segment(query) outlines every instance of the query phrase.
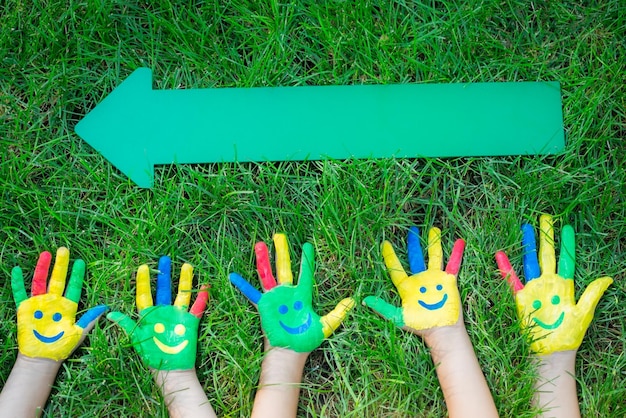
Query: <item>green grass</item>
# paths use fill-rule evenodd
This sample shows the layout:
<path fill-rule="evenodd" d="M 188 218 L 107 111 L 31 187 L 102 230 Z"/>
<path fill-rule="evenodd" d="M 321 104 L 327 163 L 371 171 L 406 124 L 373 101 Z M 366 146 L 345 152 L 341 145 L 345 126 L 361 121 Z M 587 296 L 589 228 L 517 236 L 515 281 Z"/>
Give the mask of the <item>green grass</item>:
<path fill-rule="evenodd" d="M 494 1 L 398 2 L 218 2 L 32 1 L 7 0 L 0 10 L 0 271 L 7 285 L 0 287 L 0 383 L 4 383 L 17 353 L 15 315 L 8 278 L 14 264 L 31 273 L 39 253 L 63 245 L 88 263 L 88 276 L 80 309 L 102 302 L 127 313 L 134 312 L 134 272 L 142 262 L 155 266 L 160 254 L 171 254 L 177 270 L 184 261 L 194 264 L 197 283 L 210 283 L 212 299 L 201 326 L 197 366 L 199 377 L 219 415 L 248 416 L 259 374 L 261 342 L 258 314 L 226 280 L 232 270 L 254 279 L 253 244 L 282 231 L 289 236 L 296 268 L 302 243 L 312 241 L 317 251 L 317 286 L 314 298 L 320 312 L 327 312 L 342 297 L 376 295 L 400 303 L 382 263 L 379 243 L 390 238 L 403 260 L 405 232 L 410 225 L 441 226 L 446 252 L 458 236 L 467 239 L 467 249 L 459 281 L 467 327 L 502 417 L 529 417 L 534 371 L 528 361 L 527 348 L 516 323 L 512 298 L 496 271 L 493 253 L 504 248 L 520 267 L 520 223 L 537 221 L 540 212 L 554 213 L 559 225 L 570 222 L 577 232 L 577 296 L 596 276 L 609 275 L 616 279 L 602 300 L 577 357 L 580 406 L 585 417 L 626 416 L 626 327 L 624 269 L 626 245 L 626 95 L 624 90 L 626 11 L 620 0 L 593 2 Z M 78 120 L 138 66 L 152 67 L 157 88 L 350 84 L 368 83 L 557 80 L 562 84 L 567 148 L 558 156 L 197 165 L 158 167 L 153 190 L 140 190 L 72 132 Z M 444 416 L 445 407 L 429 354 L 419 338 L 402 332 L 359 305 L 333 337 L 309 357 L 300 404 L 300 415 L 313 417 Z M 157 389 L 120 330 L 102 319 L 85 344 L 64 364 L 46 409 L 46 417 L 167 416 Z"/>

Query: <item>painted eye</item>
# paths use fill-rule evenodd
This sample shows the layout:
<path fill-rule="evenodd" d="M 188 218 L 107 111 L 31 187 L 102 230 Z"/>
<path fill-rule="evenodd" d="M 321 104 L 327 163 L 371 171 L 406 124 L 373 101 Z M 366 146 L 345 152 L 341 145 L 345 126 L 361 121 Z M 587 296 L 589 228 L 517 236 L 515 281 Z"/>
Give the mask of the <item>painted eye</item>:
<path fill-rule="evenodd" d="M 296 301 L 293 306 L 294 309 L 297 310 L 301 310 L 303 307 L 303 303 L 300 301 Z"/>
<path fill-rule="evenodd" d="M 177 324 L 174 329 L 175 334 L 179 335 L 180 336 L 184 335 L 184 334 L 186 330 L 185 326 L 182 324 Z"/>
<path fill-rule="evenodd" d="M 43 317 L 43 313 L 39 310 L 38 310 L 34 312 L 34 317 L 37 319 L 41 319 Z"/>
<path fill-rule="evenodd" d="M 52 319 L 56 322 L 60 321 L 62 318 L 62 314 L 57 312 L 53 315 Z"/>
<path fill-rule="evenodd" d="M 551 303 L 554 305 L 556 305 L 560 303 L 560 297 L 558 295 L 554 295 L 551 300 Z"/>
<path fill-rule="evenodd" d="M 540 309 L 542 305 L 541 301 L 537 300 L 536 300 L 532 302 L 532 307 L 536 310 Z"/>
<path fill-rule="evenodd" d="M 421 293 L 425 293 L 427 291 L 426 287 L 422 287 L 424 286 L 420 287 L 420 289 L 419 289 Z"/>
<path fill-rule="evenodd" d="M 286 314 L 288 311 L 288 307 L 285 305 L 281 305 L 280 307 L 279 305 L 278 312 L 281 314 Z"/>
<path fill-rule="evenodd" d="M 443 289 L 443 286 L 440 284 L 439 283 L 436 287 L 437 290 L 440 291 Z"/>
<path fill-rule="evenodd" d="M 159 334 L 164 332 L 165 331 L 165 327 L 164 324 L 160 323 L 158 323 L 154 325 L 154 331 Z"/>

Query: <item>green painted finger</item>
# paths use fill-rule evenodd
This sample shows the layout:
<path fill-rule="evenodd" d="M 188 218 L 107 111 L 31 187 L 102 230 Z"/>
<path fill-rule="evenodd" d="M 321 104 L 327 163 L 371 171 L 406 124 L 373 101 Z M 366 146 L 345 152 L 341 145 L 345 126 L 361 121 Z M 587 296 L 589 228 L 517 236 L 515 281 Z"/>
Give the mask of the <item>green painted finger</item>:
<path fill-rule="evenodd" d="M 610 284 L 613 284 L 613 279 L 609 277 L 603 277 L 593 281 L 585 290 L 576 307 L 585 317 L 589 316 L 593 317 L 594 311 L 600 299 Z"/>
<path fill-rule="evenodd" d="M 305 243 L 303 246 L 301 262 L 300 276 L 299 278 L 298 287 L 307 292 L 312 293 L 313 287 L 313 281 L 315 265 L 314 257 L 315 257 L 313 245 L 309 243 Z"/>
<path fill-rule="evenodd" d="M 559 259 L 559 266 L 558 271 L 560 276 L 566 279 L 574 279 L 575 261 L 575 233 L 573 228 L 569 225 L 565 225 L 562 230 L 561 239 L 561 247 Z"/>
<path fill-rule="evenodd" d="M 22 269 L 17 266 L 12 269 L 12 276 L 11 283 L 13 296 L 17 307 L 25 300 L 27 299 L 27 295 L 24 284 Z"/>
<path fill-rule="evenodd" d="M 84 261 L 78 258 L 74 263 L 72 269 L 69 283 L 66 292 L 66 297 L 73 302 L 78 303 L 80 299 L 86 267 Z"/>
<path fill-rule="evenodd" d="M 126 332 L 128 336 L 131 336 L 137 327 L 137 323 L 129 317 L 123 313 L 114 311 L 107 314 L 107 319 L 108 319 L 116 323 Z"/>
<path fill-rule="evenodd" d="M 401 328 L 405 326 L 402 309 L 392 305 L 377 297 L 371 296 L 367 296 L 363 301 L 364 304 L 372 309 L 380 315 L 385 318 L 389 320 L 397 326 Z"/>

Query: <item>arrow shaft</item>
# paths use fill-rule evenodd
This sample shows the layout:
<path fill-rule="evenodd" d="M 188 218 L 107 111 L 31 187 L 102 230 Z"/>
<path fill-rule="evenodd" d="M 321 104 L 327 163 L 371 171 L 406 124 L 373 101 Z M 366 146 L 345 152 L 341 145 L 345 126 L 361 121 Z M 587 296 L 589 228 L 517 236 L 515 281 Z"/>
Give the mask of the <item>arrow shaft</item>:
<path fill-rule="evenodd" d="M 552 82 L 326 86 L 152 90 L 152 71 L 144 68 L 137 70 L 107 97 L 76 126 L 75 131 L 142 187 L 151 185 L 154 164 L 317 159 L 329 158 L 433 157 L 507 155 L 543 153 L 555 153 L 564 147 L 564 137 L 559 83 Z"/>

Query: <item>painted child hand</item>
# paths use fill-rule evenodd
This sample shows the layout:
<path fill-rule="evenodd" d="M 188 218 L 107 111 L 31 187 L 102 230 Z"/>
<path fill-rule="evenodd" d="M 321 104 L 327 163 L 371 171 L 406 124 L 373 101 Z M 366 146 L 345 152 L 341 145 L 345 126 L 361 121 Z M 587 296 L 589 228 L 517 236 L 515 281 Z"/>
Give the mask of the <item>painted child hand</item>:
<path fill-rule="evenodd" d="M 231 273 L 229 277 L 232 284 L 238 288 L 257 308 L 261 317 L 261 325 L 271 346 L 287 348 L 300 353 L 310 352 L 318 347 L 341 324 L 347 313 L 355 304 L 354 299 L 350 298 L 343 299 L 331 312 L 323 317 L 318 316 L 313 309 L 312 300 L 314 265 L 314 247 L 309 243 L 305 243 L 303 247 L 301 267 L 298 285 L 294 287 L 287 238 L 285 234 L 275 234 L 273 238 L 276 250 L 276 265 L 278 284 L 272 273 L 267 246 L 261 241 L 254 246 L 257 260 L 257 269 L 265 294 L 261 293 L 237 273 Z"/>
<path fill-rule="evenodd" d="M 379 314 L 405 330 L 421 335 L 428 329 L 453 325 L 459 321 L 461 309 L 460 297 L 456 283 L 456 276 L 459 271 L 465 244 L 461 238 L 455 242 L 446 270 L 442 272 L 443 260 L 443 255 L 441 243 L 441 231 L 434 227 L 430 229 L 428 239 L 428 268 L 426 269 L 417 226 L 409 230 L 407 247 L 410 269 L 414 274 L 408 277 L 390 243 L 386 240 L 382 245 L 382 252 L 385 263 L 392 280 L 400 295 L 402 302 L 401 308 L 391 305 L 377 297 L 369 296 L 364 299 L 364 304 L 371 308 Z"/>
<path fill-rule="evenodd" d="M 541 215 L 540 220 L 540 234 L 539 259 L 537 255 L 535 235 L 533 229 L 528 223 L 522 226 L 523 237 L 522 244 L 524 248 L 523 263 L 526 286 L 521 283 L 504 252 L 496 252 L 496 260 L 502 277 L 508 281 L 515 295 L 518 316 L 524 329 L 528 330 L 531 342 L 530 347 L 533 352 L 544 355 L 559 351 L 576 350 L 580 345 L 593 316 L 595 308 L 604 292 L 613 281 L 610 277 L 604 277 L 594 280 L 587 288 L 576 305 L 574 290 L 575 240 L 573 228 L 569 225 L 563 226 L 558 274 L 556 268 L 553 221 L 551 215 Z"/>
<path fill-rule="evenodd" d="M 156 290 L 156 306 L 154 306 L 150 288 L 150 271 L 147 265 L 140 266 L 137 273 L 136 299 L 139 318 L 138 324 L 125 314 L 118 312 L 108 313 L 107 318 L 119 324 L 127 334 L 139 355 L 148 367 L 157 370 L 186 370 L 193 369 L 195 364 L 199 323 L 207 304 L 208 298 L 207 286 L 202 286 L 191 309 L 187 311 L 191 298 L 193 267 L 185 263 L 181 269 L 178 293 L 173 306 L 171 300 L 171 259 L 165 255 L 159 260 Z"/>
<path fill-rule="evenodd" d="M 74 262 L 69 283 L 66 290 L 65 285 L 69 262 L 69 250 L 61 246 L 57 251 L 56 258 L 48 287 L 45 287 L 52 255 L 48 252 L 41 253 L 35 269 L 32 284 L 32 296 L 27 298 L 21 267 L 15 267 L 12 271 L 12 290 L 17 309 L 18 342 L 19 352 L 27 357 L 51 359 L 55 361 L 64 360 L 80 345 L 99 317 L 107 308 L 104 304 L 89 309 L 76 323 L 75 321 L 76 313 L 81 294 L 85 271 L 85 262 L 79 259 Z"/>

